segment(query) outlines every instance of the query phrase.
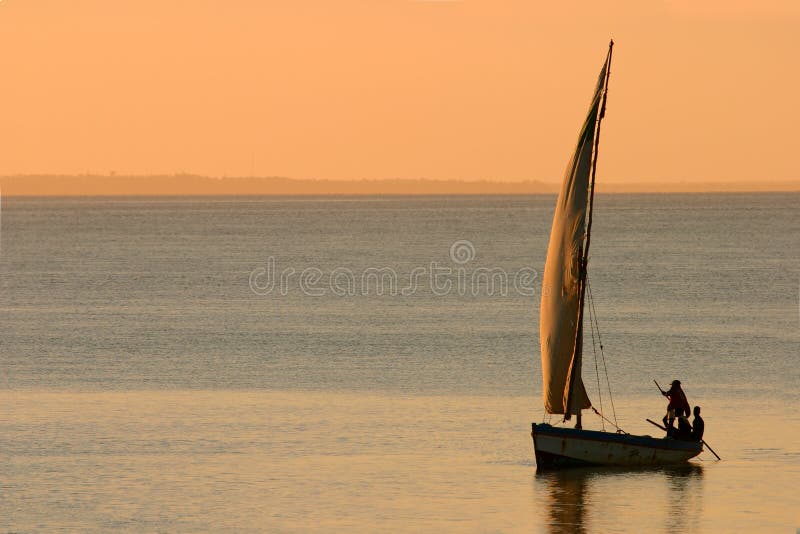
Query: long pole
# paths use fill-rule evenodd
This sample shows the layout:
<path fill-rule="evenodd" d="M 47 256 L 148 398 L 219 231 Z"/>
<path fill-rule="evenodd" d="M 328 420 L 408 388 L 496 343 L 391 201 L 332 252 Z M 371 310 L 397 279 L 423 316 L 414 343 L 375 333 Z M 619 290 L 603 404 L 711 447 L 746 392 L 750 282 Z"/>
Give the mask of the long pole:
<path fill-rule="evenodd" d="M 653 380 L 658 389 L 660 390 L 663 395 L 665 392 L 660 386 L 655 379 Z"/>
<path fill-rule="evenodd" d="M 701 440 L 705 447 L 706 446 L 712 453 L 717 459 L 721 461 L 721 459 L 717 453 L 711 448 L 705 440 Z"/>
<path fill-rule="evenodd" d="M 666 428 L 659 424 L 655 422 L 648 418 L 646 421 L 652 424 L 660 429 L 664 431 L 666 431 Z"/>

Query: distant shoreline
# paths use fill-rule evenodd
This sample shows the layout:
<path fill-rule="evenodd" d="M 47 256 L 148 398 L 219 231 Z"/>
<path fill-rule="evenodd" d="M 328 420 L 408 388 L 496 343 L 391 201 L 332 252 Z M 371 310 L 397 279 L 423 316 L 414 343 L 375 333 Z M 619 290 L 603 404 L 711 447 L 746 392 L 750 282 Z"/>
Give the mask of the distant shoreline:
<path fill-rule="evenodd" d="M 353 180 L 316 180 L 279 177 L 225 177 L 221 178 L 181 174 L 144 176 L 90 175 L 24 175 L 0 176 L 0 192 L 7 197 L 64 197 L 143 196 L 312 196 L 317 197 L 352 196 L 518 195 L 553 194 L 558 193 L 559 183 L 536 181 L 509 182 L 491 181 L 458 181 L 422 179 Z M 800 192 L 800 180 L 725 181 L 723 182 L 597 183 L 597 193 L 727 193 Z"/>

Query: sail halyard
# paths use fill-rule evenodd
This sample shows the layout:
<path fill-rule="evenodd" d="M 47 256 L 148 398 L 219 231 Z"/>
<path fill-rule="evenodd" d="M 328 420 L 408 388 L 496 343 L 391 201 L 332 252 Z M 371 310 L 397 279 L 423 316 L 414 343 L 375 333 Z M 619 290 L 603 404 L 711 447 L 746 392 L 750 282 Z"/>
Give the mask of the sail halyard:
<path fill-rule="evenodd" d="M 553 414 L 564 414 L 567 420 L 571 414 L 580 414 L 580 410 L 592 406 L 581 379 L 581 365 L 583 332 L 582 323 L 586 281 L 586 261 L 588 257 L 588 231 L 590 227 L 599 125 L 604 109 L 611 55 L 609 50 L 592 99 L 589 111 L 580 132 L 578 143 L 565 175 L 554 215 L 542 286 L 542 300 L 540 312 L 540 332 L 542 363 L 543 397 L 546 412 Z M 588 210 L 589 226 L 585 225 Z"/>
<path fill-rule="evenodd" d="M 580 295 L 578 315 L 578 326 L 576 334 L 575 353 L 571 363 L 565 403 L 567 407 L 564 420 L 569 420 L 571 412 L 580 415 L 580 407 L 576 407 L 578 412 L 572 412 L 574 394 L 577 380 L 581 375 L 583 336 L 583 325 L 585 313 L 585 305 L 588 271 L 589 249 L 591 242 L 591 232 L 594 209 L 593 205 L 600 136 L 601 122 L 605 115 L 611 62 L 613 49 L 613 40 L 611 40 L 603 72 L 604 76 L 602 96 L 594 134 L 592 157 L 592 163 L 590 183 L 585 245 L 583 248 L 579 266 L 580 272 L 579 279 Z"/>

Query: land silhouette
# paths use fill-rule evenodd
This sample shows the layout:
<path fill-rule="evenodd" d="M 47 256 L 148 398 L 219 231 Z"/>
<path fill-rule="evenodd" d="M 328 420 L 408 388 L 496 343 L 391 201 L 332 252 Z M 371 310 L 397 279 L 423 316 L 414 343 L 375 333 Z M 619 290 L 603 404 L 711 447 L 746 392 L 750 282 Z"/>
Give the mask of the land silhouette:
<path fill-rule="evenodd" d="M 22 175 L 0 176 L 0 191 L 3 196 L 151 196 L 276 195 L 470 195 L 489 194 L 504 195 L 557 193 L 559 185 L 557 181 L 466 181 L 423 179 L 346 180 L 300 179 L 273 176 L 261 177 L 214 177 L 186 174 L 140 176 L 128 175 Z M 690 192 L 723 192 L 800 191 L 800 180 L 785 181 L 773 180 L 732 182 L 694 182 L 686 181 L 664 182 L 598 182 L 597 191 L 603 193 Z"/>

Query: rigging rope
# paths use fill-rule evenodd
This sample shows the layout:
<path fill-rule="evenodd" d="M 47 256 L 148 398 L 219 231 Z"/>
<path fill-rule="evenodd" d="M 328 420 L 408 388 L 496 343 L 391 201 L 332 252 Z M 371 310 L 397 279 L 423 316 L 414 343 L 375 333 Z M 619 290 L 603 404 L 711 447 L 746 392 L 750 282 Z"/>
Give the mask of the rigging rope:
<path fill-rule="evenodd" d="M 594 329 L 592 326 L 592 311 L 590 306 L 590 328 L 592 340 L 592 344 L 596 374 L 598 391 L 598 395 L 600 404 L 600 410 L 602 413 L 603 409 L 602 393 L 601 391 L 599 371 L 598 366 L 598 362 L 595 339 L 595 334 Z M 605 423 L 603 419 L 602 424 L 602 428 L 605 432 Z"/>
<path fill-rule="evenodd" d="M 593 406 L 592 408 L 593 412 L 602 418 L 603 420 L 608 422 L 617 429 L 617 433 L 628 434 L 629 436 L 629 433 L 628 433 L 623 430 L 618 426 L 606 418 L 602 413 L 597 411 Z"/>
<path fill-rule="evenodd" d="M 604 349 L 600 335 L 599 326 L 597 322 L 597 316 L 590 284 L 588 278 L 586 280 L 590 306 L 590 328 L 596 329 L 604 370 L 606 376 L 609 395 L 614 421 L 614 425 L 620 432 L 621 430 L 617 425 L 617 420 L 615 408 L 613 401 L 613 396 L 610 383 L 607 366 L 604 354 Z M 592 333 L 594 343 L 594 330 Z M 593 324 L 591 321 L 593 318 Z"/>

